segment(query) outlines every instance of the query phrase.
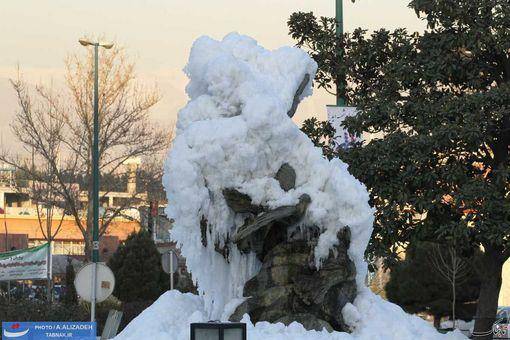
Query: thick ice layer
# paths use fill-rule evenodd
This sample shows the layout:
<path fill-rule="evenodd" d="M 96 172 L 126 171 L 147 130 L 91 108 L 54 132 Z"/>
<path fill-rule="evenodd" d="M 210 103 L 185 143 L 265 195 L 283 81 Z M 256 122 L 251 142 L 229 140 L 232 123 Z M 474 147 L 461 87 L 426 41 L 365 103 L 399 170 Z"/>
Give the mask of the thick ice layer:
<path fill-rule="evenodd" d="M 240 254 L 235 248 L 230 254 L 230 264 L 214 250 L 215 243 L 222 245 L 227 234 L 233 234 L 240 221 L 235 221 L 233 212 L 227 207 L 221 191 L 225 188 L 235 187 L 252 197 L 255 203 L 273 207 L 296 204 L 300 195 L 306 193 L 313 199 L 303 224 L 321 226 L 324 233 L 316 250 L 317 262 L 326 257 L 336 241 L 336 231 L 347 225 L 351 227 L 352 241 L 350 253 L 358 269 L 358 282 L 362 283 L 366 273 L 363 254 L 371 232 L 372 211 L 368 204 L 368 195 L 364 187 L 348 173 L 346 165 L 338 160 L 329 162 L 323 158 L 321 153 L 287 115 L 296 91 L 307 73 L 312 80 L 317 65 L 306 53 L 296 48 L 286 47 L 273 51 L 264 50 L 253 39 L 232 33 L 219 42 L 203 36 L 193 46 L 188 64 L 185 70 L 190 79 L 187 91 L 191 100 L 179 113 L 176 138 L 166 163 L 164 183 L 168 194 L 169 203 L 167 213 L 176 221 L 171 237 L 180 244 L 188 265 L 206 301 L 206 310 L 210 318 L 219 318 L 225 305 L 232 299 L 241 298 L 244 283 L 258 271 L 259 263 L 254 256 Z M 273 176 L 283 163 L 289 163 L 297 172 L 296 188 L 285 193 Z M 212 233 L 208 235 L 207 249 L 202 246 L 199 224 L 203 216 L 211 227 Z M 305 89 L 303 97 L 312 93 L 311 82 Z"/>
<path fill-rule="evenodd" d="M 287 115 L 298 87 L 307 73 L 312 80 L 316 70 L 316 64 L 306 53 L 296 48 L 286 47 L 271 51 L 263 49 L 251 38 L 231 33 L 220 42 L 204 36 L 194 43 L 185 71 L 191 80 L 186 88 L 191 101 L 179 112 L 176 137 L 165 164 L 164 183 L 168 197 L 167 215 L 175 220 L 171 236 L 179 245 L 201 294 L 201 298 L 169 292 L 131 324 L 122 334 L 119 339 L 136 339 L 142 327 L 154 333 L 150 338 L 184 339 L 189 321 L 226 320 L 242 298 L 243 287 L 246 281 L 258 272 L 260 264 L 254 255 L 241 254 L 233 244 L 228 261 L 214 249 L 223 246 L 227 235 L 232 235 L 241 222 L 227 206 L 222 194 L 224 188 L 236 188 L 252 197 L 254 203 L 272 207 L 295 204 L 304 192 L 312 198 L 303 222 L 303 226 L 318 226 L 323 229 L 315 252 L 317 264 L 327 257 L 331 248 L 335 245 L 337 231 L 344 226 L 350 226 L 352 236 L 349 253 L 356 266 L 359 294 L 354 303 L 346 306 L 343 312 L 345 318 L 355 331 L 352 336 L 345 333 L 307 332 L 298 324 L 288 326 L 259 323 L 254 327 L 249 323 L 250 339 L 369 339 L 433 339 L 441 336 L 422 320 L 404 314 L 400 308 L 383 301 L 364 288 L 366 265 L 362 257 L 372 230 L 373 212 L 368 203 L 368 194 L 364 186 L 349 174 L 346 165 L 339 160 L 327 161 Z M 283 163 L 287 163 L 296 170 L 296 188 L 284 192 L 273 177 Z M 207 221 L 210 232 L 206 233 L 207 248 L 203 246 L 200 222 Z M 312 87 L 309 82 L 302 96 L 311 95 Z M 178 322 L 171 319 L 173 314 L 178 315 Z"/>

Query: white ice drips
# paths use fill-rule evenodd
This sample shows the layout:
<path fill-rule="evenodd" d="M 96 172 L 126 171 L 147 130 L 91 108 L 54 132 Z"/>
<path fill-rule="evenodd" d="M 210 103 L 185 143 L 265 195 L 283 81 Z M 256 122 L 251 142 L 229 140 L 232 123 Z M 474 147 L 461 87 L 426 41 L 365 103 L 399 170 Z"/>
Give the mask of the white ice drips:
<path fill-rule="evenodd" d="M 234 248 L 231 253 L 232 260 L 229 264 L 214 249 L 214 243 L 223 244 L 225 237 L 235 231 L 234 216 L 224 201 L 221 191 L 225 188 L 234 187 L 252 197 L 255 203 L 274 207 L 295 204 L 304 192 L 312 198 L 303 224 L 321 226 L 323 233 L 314 252 L 318 267 L 338 241 L 336 235 L 340 228 L 350 226 L 353 238 L 349 252 L 358 269 L 358 284 L 363 285 L 366 272 L 363 255 L 371 230 L 373 214 L 368 204 L 367 190 L 348 173 L 347 166 L 339 160 L 326 161 L 322 154 L 287 116 L 297 89 L 307 73 L 312 79 L 316 69 L 316 63 L 304 52 L 298 49 L 286 47 L 273 51 L 264 50 L 253 39 L 231 33 L 220 42 L 206 37 L 199 38 L 193 45 L 188 65 L 185 70 L 190 79 L 187 90 L 191 100 L 179 113 L 177 135 L 166 165 L 165 185 L 169 200 L 168 214 L 176 221 L 172 237 L 181 245 L 190 269 L 209 305 L 206 309 L 215 317 L 230 299 L 240 298 L 244 282 L 257 273 L 259 262 L 252 256 L 241 254 Z M 281 189 L 273 177 L 282 163 L 289 163 L 296 171 L 296 188 L 286 192 Z M 210 228 L 207 248 L 202 247 L 199 224 L 201 217 L 206 219 Z M 309 82 L 302 96 L 311 94 L 312 88 Z M 208 263 L 208 270 L 203 269 L 204 263 Z"/>
<path fill-rule="evenodd" d="M 223 188 L 234 187 L 251 195 L 255 202 L 273 207 L 297 203 L 298 196 L 306 190 L 298 188 L 286 194 L 273 178 L 280 165 L 287 161 L 297 168 L 304 166 L 307 159 L 306 150 L 314 147 L 287 116 L 295 93 L 306 73 L 313 75 L 317 66 L 303 51 L 287 47 L 272 51 L 268 51 L 259 46 L 253 39 L 236 34 L 229 34 L 221 42 L 205 37 L 199 38 L 192 47 L 190 58 L 185 70 L 190 79 L 187 90 L 191 101 L 179 112 L 176 139 L 166 162 L 164 182 L 170 200 L 167 212 L 176 222 L 171 236 L 180 246 L 206 303 L 206 310 L 212 318 L 218 318 L 226 304 L 232 299 L 241 298 L 244 283 L 258 271 L 260 264 L 254 255 L 242 254 L 233 247 L 230 251 L 228 263 L 215 249 L 215 244 L 222 246 L 227 235 L 233 233 L 236 225 L 233 214 L 226 205 L 221 192 Z M 202 217 L 208 222 L 207 247 L 203 247 L 199 224 Z M 305 182 L 308 174 L 298 172 L 298 181 Z M 311 94 L 310 83 L 302 96 Z"/>
<path fill-rule="evenodd" d="M 259 271 L 260 265 L 254 254 L 242 254 L 233 246 L 227 260 L 215 250 L 215 245 L 221 248 L 227 235 L 232 234 L 241 222 L 227 206 L 221 191 L 232 186 L 251 196 L 256 203 L 275 207 L 297 203 L 299 196 L 305 193 L 312 197 L 302 226 L 321 226 L 322 232 L 315 253 L 318 265 L 326 257 L 337 242 L 336 233 L 342 227 L 349 226 L 351 230 L 350 256 L 356 267 L 359 292 L 355 301 L 343 309 L 344 316 L 354 330 L 353 334 L 307 331 L 299 324 L 284 325 L 264 323 L 253 325 L 246 319 L 252 340 L 293 339 L 397 339 L 390 334 L 398 334 L 402 340 L 412 333 L 415 339 L 444 339 L 420 318 L 407 315 L 398 307 L 383 301 L 364 286 L 367 265 L 362 258 L 372 230 L 373 212 L 368 203 L 367 189 L 349 174 L 347 167 L 341 160 L 326 161 L 322 154 L 287 116 L 297 88 L 307 73 L 312 80 L 318 65 L 304 52 L 296 48 L 285 47 L 272 51 L 265 50 L 251 38 L 233 33 L 218 41 L 203 36 L 194 43 L 185 71 L 190 80 L 186 89 L 191 101 L 179 112 L 175 140 L 165 163 L 164 185 L 168 196 L 167 215 L 175 220 L 171 235 L 180 247 L 200 293 L 198 297 L 171 292 L 164 295 L 140 316 L 120 335 L 119 339 L 138 339 L 142 338 L 186 340 L 189 322 L 216 319 L 226 320 L 243 298 L 244 283 Z M 296 171 L 296 188 L 284 193 L 273 178 L 282 163 L 289 163 Z M 208 231 L 202 235 L 200 226 L 202 218 L 208 221 Z M 310 82 L 301 97 L 305 97 L 313 93 Z M 180 321 L 175 323 L 171 316 L 175 315 Z M 144 334 L 139 327 L 149 327 Z M 161 313 L 169 314 L 159 319 Z"/>

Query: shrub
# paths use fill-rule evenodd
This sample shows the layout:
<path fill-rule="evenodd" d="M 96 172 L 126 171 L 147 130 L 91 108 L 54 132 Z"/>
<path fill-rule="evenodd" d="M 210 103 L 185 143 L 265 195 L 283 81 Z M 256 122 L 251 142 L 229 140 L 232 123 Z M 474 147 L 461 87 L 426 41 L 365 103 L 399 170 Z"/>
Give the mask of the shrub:
<path fill-rule="evenodd" d="M 169 287 L 168 275 L 162 270 L 161 261 L 161 256 L 149 233 L 145 231 L 131 234 L 112 256 L 108 264 L 115 275 L 116 283 L 113 294 L 122 302 L 145 301 L 153 301 L 159 297 Z"/>

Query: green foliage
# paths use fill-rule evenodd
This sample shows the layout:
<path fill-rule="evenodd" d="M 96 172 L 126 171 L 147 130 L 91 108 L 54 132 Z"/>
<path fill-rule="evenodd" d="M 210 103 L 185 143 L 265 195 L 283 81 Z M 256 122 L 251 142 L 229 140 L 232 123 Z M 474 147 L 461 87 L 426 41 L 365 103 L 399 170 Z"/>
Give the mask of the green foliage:
<path fill-rule="evenodd" d="M 78 305 L 71 306 L 62 304 L 49 304 L 45 301 L 39 300 L 33 300 L 23 299 L 13 300 L 9 304 L 6 297 L 2 297 L 0 300 L 0 320 L 7 321 L 88 321 L 90 317 L 83 308 Z"/>
<path fill-rule="evenodd" d="M 510 6 L 503 0 L 467 0 L 445 1 L 414 0 L 409 4 L 421 16 L 427 20 L 429 28 L 424 34 L 409 34 L 404 28 L 393 31 L 381 30 L 369 34 L 360 29 L 344 36 L 341 43 L 345 50 L 345 69 L 349 85 L 347 93 L 350 103 L 359 107 L 359 115 L 346 119 L 345 125 L 353 134 L 376 133 L 378 137 L 365 145 L 359 145 L 339 155 L 350 164 L 350 169 L 370 190 L 372 203 L 377 209 L 374 234 L 369 248 L 372 254 L 396 257 L 396 245 L 404 246 L 416 240 L 432 240 L 455 241 L 468 252 L 481 246 L 495 250 L 499 255 L 495 260 L 502 262 L 510 255 L 509 147 L 510 132 L 510 62 L 508 53 L 510 46 Z M 316 79 L 320 86 L 335 80 L 332 72 L 340 72 L 335 61 L 340 59 L 335 48 L 324 48 L 325 44 L 335 42 L 334 29 L 309 13 L 293 14 L 289 22 L 290 33 L 318 62 L 323 72 L 319 72 Z"/>
<path fill-rule="evenodd" d="M 425 243 L 417 243 L 407 251 L 405 260 L 396 264 L 392 269 L 390 279 L 385 288 L 387 298 L 400 306 L 410 313 L 428 312 L 437 319 L 446 316 L 452 316 L 452 295 L 451 284 L 440 275 L 432 263 L 430 258 L 433 254 L 432 245 Z M 467 270 L 467 279 L 458 283 L 456 290 L 456 317 L 465 320 L 470 320 L 475 313 L 477 299 L 479 294 L 480 282 L 471 265 Z"/>
<path fill-rule="evenodd" d="M 119 300 L 118 300 L 113 296 L 109 296 L 106 300 L 96 304 L 96 318 L 98 334 L 101 333 L 106 323 L 107 318 L 110 310 L 122 310 L 122 305 Z M 80 307 L 88 317 L 90 319 L 91 308 L 91 304 L 88 302 L 80 299 L 79 304 Z"/>
<path fill-rule="evenodd" d="M 287 23 L 291 37 L 297 41 L 297 46 L 307 49 L 318 65 L 318 70 L 315 79 L 317 86 L 324 89 L 329 93 L 336 94 L 334 87 L 338 79 L 340 74 L 346 74 L 345 64 L 341 63 L 339 48 L 343 47 L 343 40 L 335 37 L 336 19 L 324 17 L 316 18 L 312 12 L 307 13 L 298 12 L 292 14 Z"/>
<path fill-rule="evenodd" d="M 161 256 L 149 234 L 145 231 L 131 234 L 112 256 L 108 264 L 114 273 L 116 278 L 116 285 L 113 293 L 121 302 L 148 301 L 155 301 L 169 286 L 168 275 L 162 270 L 161 261 Z"/>
<path fill-rule="evenodd" d="M 66 267 L 65 282 L 65 290 L 62 302 L 67 305 L 76 305 L 78 302 L 78 298 L 75 286 L 74 285 L 75 275 L 75 271 L 73 266 L 71 262 L 69 260 L 68 263 Z"/>
<path fill-rule="evenodd" d="M 122 310 L 123 314 L 121 322 L 119 329 L 119 333 L 123 329 L 135 318 L 153 303 L 153 301 L 135 301 L 122 304 Z"/>
<path fill-rule="evenodd" d="M 372 205 L 376 208 L 374 230 L 367 252 L 369 257 L 383 257 L 387 265 L 397 264 L 399 251 L 419 241 L 432 241 L 456 245 L 459 252 L 469 256 L 479 249 L 484 251 L 477 259 L 481 286 L 474 332 L 486 333 L 491 328 L 496 312 L 503 263 L 510 257 L 510 32 L 510 6 L 507 0 L 412 0 L 409 5 L 429 25 L 425 33 L 409 33 L 404 29 L 397 29 L 392 32 L 383 29 L 370 33 L 360 29 L 336 39 L 330 20 L 315 18 L 312 13 L 294 13 L 289 20 L 290 35 L 318 61 L 320 70 L 315 80 L 322 87 L 328 89 L 345 76 L 348 86 L 338 90 L 359 111 L 357 116 L 346 118 L 343 125 L 354 135 L 373 134 L 372 141 L 339 151 L 339 157 L 348 163 L 350 172 L 369 188 Z"/>
<path fill-rule="evenodd" d="M 334 129 L 328 121 L 320 121 L 313 117 L 304 121 L 301 129 L 312 141 L 316 147 L 322 148 L 324 156 L 330 159 L 334 158 L 337 154 L 333 147 L 331 146 L 330 142 L 334 136 Z"/>
<path fill-rule="evenodd" d="M 66 303 L 58 303 L 48 304 L 45 300 L 14 299 L 12 296 L 10 304 L 6 296 L 0 296 L 0 320 L 7 321 L 90 321 L 90 303 L 82 301 L 81 303 L 70 304 Z M 98 334 L 100 334 L 106 322 L 108 314 L 111 309 L 121 310 L 121 305 L 110 298 L 96 305 L 96 317 Z"/>

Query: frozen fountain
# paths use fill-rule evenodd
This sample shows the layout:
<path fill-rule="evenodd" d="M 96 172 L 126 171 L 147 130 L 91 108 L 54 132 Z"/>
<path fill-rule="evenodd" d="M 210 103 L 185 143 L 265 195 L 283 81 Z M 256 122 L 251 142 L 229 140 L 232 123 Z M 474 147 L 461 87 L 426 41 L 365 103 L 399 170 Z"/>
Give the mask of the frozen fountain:
<path fill-rule="evenodd" d="M 190 102 L 179 112 L 176 137 L 166 160 L 164 182 L 168 198 L 167 215 L 175 220 L 171 236 L 179 245 L 198 288 L 199 296 L 172 291 L 165 294 L 137 318 L 119 335 L 117 339 L 189 339 L 189 322 L 205 322 L 209 320 L 242 321 L 248 324 L 249 340 L 314 339 L 464 339 L 460 333 L 440 335 L 431 325 L 373 294 L 365 285 L 367 266 L 364 260 L 364 252 L 372 231 L 373 213 L 366 188 L 348 172 L 347 165 L 337 159 L 328 161 L 291 119 L 300 101 L 311 94 L 316 64 L 304 51 L 291 47 L 268 51 L 246 36 L 230 34 L 220 41 L 201 36 L 194 44 L 185 71 L 190 80 L 186 89 Z"/>

